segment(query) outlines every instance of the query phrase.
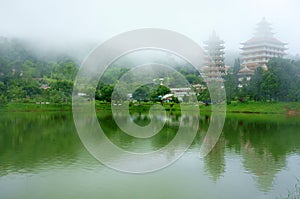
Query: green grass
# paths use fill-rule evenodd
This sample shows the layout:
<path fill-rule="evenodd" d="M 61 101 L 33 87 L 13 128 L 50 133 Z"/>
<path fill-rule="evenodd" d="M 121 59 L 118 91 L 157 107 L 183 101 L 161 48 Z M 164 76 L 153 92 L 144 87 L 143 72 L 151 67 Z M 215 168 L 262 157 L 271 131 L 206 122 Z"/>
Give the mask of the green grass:
<path fill-rule="evenodd" d="M 286 114 L 286 107 L 290 110 L 300 110 L 300 102 L 271 102 L 273 103 L 267 102 L 243 102 L 245 103 L 237 102 L 233 102 L 227 105 L 226 109 L 228 113 L 244 113 L 277 114 Z M 12 102 L 5 105 L 0 106 L 0 112 L 23 112 L 56 111 L 71 111 L 72 107 L 70 103 L 68 104 L 46 104 L 24 103 L 14 103 Z M 140 103 L 131 104 L 129 108 L 134 111 L 148 111 L 153 104 L 148 102 L 146 103 Z M 107 110 L 111 109 L 111 103 L 106 103 L 95 101 L 96 110 Z M 180 104 L 174 104 L 171 108 L 171 104 L 164 104 L 165 110 L 168 111 L 174 111 L 172 112 L 180 111 Z M 203 104 L 199 105 L 200 112 L 207 113 L 211 112 L 212 105 L 206 106 Z"/>
<path fill-rule="evenodd" d="M 227 112 L 232 112 L 232 113 L 236 112 L 240 112 L 247 113 L 247 112 L 252 113 L 278 113 L 283 114 L 281 113 L 286 113 L 286 108 L 290 109 L 291 110 L 300 110 L 300 102 L 271 102 L 273 103 L 267 102 L 248 102 L 244 103 L 238 102 L 233 102 L 227 106 Z"/>
<path fill-rule="evenodd" d="M 35 112 L 52 111 L 71 111 L 72 109 L 71 104 L 44 104 L 26 103 L 15 103 L 11 102 L 13 103 L 9 103 L 3 106 L 0 106 L 0 112 Z"/>

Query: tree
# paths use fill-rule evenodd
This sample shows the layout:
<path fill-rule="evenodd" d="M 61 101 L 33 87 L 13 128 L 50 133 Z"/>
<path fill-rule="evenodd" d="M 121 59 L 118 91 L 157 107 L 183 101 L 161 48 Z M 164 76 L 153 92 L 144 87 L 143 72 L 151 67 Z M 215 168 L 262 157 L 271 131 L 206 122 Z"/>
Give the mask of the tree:
<path fill-rule="evenodd" d="M 185 75 L 185 79 L 191 84 L 198 84 L 202 83 L 201 79 L 197 74 L 193 73 L 194 74 L 189 74 Z"/>
<path fill-rule="evenodd" d="M 239 78 L 238 75 L 239 72 L 241 68 L 240 59 L 238 58 L 239 59 L 235 59 L 234 64 L 233 70 L 233 74 L 236 86 L 239 84 L 239 80 L 237 79 Z"/>
<path fill-rule="evenodd" d="M 235 75 L 237 75 L 240 70 L 241 66 L 239 57 L 237 60 L 236 58 L 234 62 L 233 73 Z"/>
<path fill-rule="evenodd" d="M 67 98 L 62 91 L 55 90 L 51 90 L 53 91 L 50 91 L 50 101 L 54 103 L 60 103 L 67 102 Z"/>
<path fill-rule="evenodd" d="M 200 91 L 197 97 L 197 100 L 200 101 L 207 102 L 211 101 L 210 96 L 209 90 L 207 89 L 203 89 L 205 90 Z"/>
<path fill-rule="evenodd" d="M 122 75 L 126 73 L 129 69 L 125 68 L 119 68 L 115 67 L 111 66 L 113 67 L 109 67 L 103 74 L 100 80 L 100 82 L 104 82 L 106 84 L 116 84 L 118 80 Z M 130 77 L 130 75 L 126 76 L 129 77 Z"/>
<path fill-rule="evenodd" d="M 249 90 L 248 92 L 254 100 L 265 100 L 269 99 L 271 101 L 275 99 L 281 101 L 300 101 L 300 94 L 299 96 L 300 89 L 300 67 L 299 63 L 290 60 L 279 58 L 274 58 L 267 63 L 268 69 L 269 70 L 265 71 L 260 67 L 257 68 L 255 72 L 250 81 Z"/>
<path fill-rule="evenodd" d="M 6 103 L 7 102 L 6 91 L 6 87 L 4 83 L 5 82 L 0 81 L 0 105 L 2 105 Z"/>
<path fill-rule="evenodd" d="M 153 101 L 157 101 L 160 99 L 157 97 L 162 96 L 163 96 L 167 94 L 171 93 L 171 90 L 167 87 L 163 85 L 158 85 L 160 86 L 155 86 L 152 90 L 151 88 L 150 95 L 150 99 Z"/>
<path fill-rule="evenodd" d="M 74 80 L 75 77 L 78 70 L 77 64 L 73 61 L 70 59 L 66 57 L 62 58 L 61 59 L 61 60 L 54 64 L 51 73 L 51 78 L 53 78 L 59 80 Z"/>
<path fill-rule="evenodd" d="M 299 93 L 300 83 L 300 68 L 298 64 L 297 66 L 298 63 L 290 60 L 279 58 L 275 58 L 271 60 L 270 60 L 267 65 L 268 67 L 268 71 L 272 73 L 275 77 L 270 77 L 266 80 L 273 82 L 275 81 L 274 78 L 276 79 L 277 83 L 276 82 L 277 91 L 276 93 L 272 93 L 274 97 L 281 101 L 295 101 L 300 100 L 299 95 L 296 93 Z"/>
<path fill-rule="evenodd" d="M 266 71 L 263 75 L 263 84 L 262 82 L 261 87 L 265 94 L 269 99 L 271 103 L 272 99 L 272 98 L 276 97 L 278 92 L 279 92 L 279 85 L 280 85 L 276 75 L 270 71 Z"/>
<path fill-rule="evenodd" d="M 41 91 L 39 83 L 31 78 L 25 78 L 27 79 L 23 79 L 19 80 L 21 84 L 22 90 L 24 90 L 25 94 L 26 94 L 26 97 L 34 98 L 37 95 L 41 94 Z"/>
<path fill-rule="evenodd" d="M 250 81 L 249 88 L 249 92 L 250 96 L 253 100 L 258 101 L 263 99 L 264 93 L 262 90 L 261 84 L 262 84 L 264 80 L 263 73 L 264 72 L 262 68 L 260 67 L 258 67 L 255 72 Z"/>
<path fill-rule="evenodd" d="M 101 101 L 111 102 L 111 99 L 113 91 L 114 86 L 112 85 L 106 85 L 102 87 L 100 91 L 100 97 L 99 95 L 96 99 L 100 100 Z"/>
<path fill-rule="evenodd" d="M 140 87 L 134 91 L 132 95 L 133 99 L 134 99 L 138 101 L 149 101 L 150 97 L 150 88 L 148 86 L 144 85 Z"/>
<path fill-rule="evenodd" d="M 53 90 L 61 92 L 62 94 L 59 93 L 58 95 L 61 97 L 63 96 L 65 99 L 62 101 L 71 101 L 71 99 L 73 88 L 73 82 L 68 80 L 58 80 L 55 82 L 51 83 L 51 91 L 53 91 Z"/>
<path fill-rule="evenodd" d="M 0 93 L 2 94 L 6 93 L 6 87 L 4 83 L 5 82 L 0 81 Z"/>
<path fill-rule="evenodd" d="M 8 93 L 9 100 L 14 101 L 20 101 L 20 100 L 25 98 L 26 97 L 26 93 L 24 91 L 20 86 L 16 85 L 11 85 L 9 89 L 9 95 Z"/>
<path fill-rule="evenodd" d="M 227 102 L 231 103 L 231 101 L 234 97 L 236 92 L 236 86 L 237 88 L 236 84 L 235 79 L 233 74 L 227 74 L 225 77 L 225 86 L 226 94 Z"/>

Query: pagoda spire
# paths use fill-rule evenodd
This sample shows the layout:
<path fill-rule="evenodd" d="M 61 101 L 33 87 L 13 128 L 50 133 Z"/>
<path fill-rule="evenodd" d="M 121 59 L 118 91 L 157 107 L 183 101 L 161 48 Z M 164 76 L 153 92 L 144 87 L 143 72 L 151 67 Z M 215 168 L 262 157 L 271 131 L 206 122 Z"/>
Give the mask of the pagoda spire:
<path fill-rule="evenodd" d="M 219 78 L 219 77 L 224 75 L 225 73 L 224 54 L 224 41 L 219 38 L 219 37 L 214 30 L 210 35 L 208 40 L 204 42 L 205 46 L 205 49 L 208 56 L 207 59 L 207 68 L 205 69 L 206 74 L 210 79 Z"/>
<path fill-rule="evenodd" d="M 254 34 L 255 37 L 273 37 L 274 33 L 272 32 L 272 28 L 270 23 L 266 21 L 266 19 L 264 16 L 261 21 L 257 24 L 256 31 Z"/>

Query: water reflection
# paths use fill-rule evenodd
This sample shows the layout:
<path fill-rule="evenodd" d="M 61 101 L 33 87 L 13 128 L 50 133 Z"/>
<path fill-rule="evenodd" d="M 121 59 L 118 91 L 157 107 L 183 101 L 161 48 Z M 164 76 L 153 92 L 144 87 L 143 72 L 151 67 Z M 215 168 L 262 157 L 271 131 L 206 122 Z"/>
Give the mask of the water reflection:
<path fill-rule="evenodd" d="M 1 115 L 0 132 L 0 175 L 4 175 L 10 172 L 36 172 L 36 170 L 43 169 L 47 164 L 47 167 L 53 165 L 59 165 L 61 166 L 71 164 L 76 159 L 78 146 L 81 146 L 77 136 L 74 132 L 75 130 L 71 114 L 43 113 L 12 113 L 10 114 L 5 114 Z"/>
<path fill-rule="evenodd" d="M 254 181 L 259 189 L 264 192 L 269 192 L 274 186 L 274 182 L 278 174 L 287 167 L 287 160 L 290 155 L 297 155 L 299 158 L 300 148 L 300 122 L 299 118 L 287 118 L 283 116 L 249 115 L 241 115 L 235 114 L 227 117 L 222 135 L 213 150 L 203 159 L 205 172 L 215 184 L 223 178 L 228 178 L 226 174 L 229 168 L 234 164 L 227 159 L 230 155 L 234 154 L 236 159 L 241 162 L 244 172 L 253 176 Z M 0 116 L 0 177 L 8 175 L 12 173 L 36 173 L 42 170 L 48 170 L 52 168 L 64 168 L 76 163 L 76 167 L 90 168 L 96 166 L 96 162 L 93 166 L 90 161 L 83 161 L 88 155 L 84 149 L 76 133 L 71 113 L 8 113 Z M 178 130 L 178 125 L 182 120 L 187 126 L 192 119 L 194 115 L 182 115 L 175 113 L 168 113 L 166 124 L 161 132 L 150 138 L 144 139 L 137 139 L 122 132 L 116 125 L 113 120 L 110 112 L 101 112 L 98 116 L 101 126 L 109 139 L 118 146 L 128 151 L 143 152 L 157 150 L 171 142 Z M 198 153 L 202 142 L 210 122 L 210 117 L 205 115 L 200 117 L 199 126 L 200 128 L 194 141 L 189 150 L 190 153 Z M 141 113 L 135 113 L 133 119 L 137 124 L 144 125 L 149 121 L 147 114 Z M 174 148 L 164 155 L 168 158 L 172 157 L 176 148 Z M 186 141 L 182 138 L 181 143 L 177 143 L 176 147 L 180 147 Z M 97 162 L 98 168 L 104 167 Z M 196 164 L 201 164 L 201 158 Z"/>
<path fill-rule="evenodd" d="M 271 119 L 267 117 L 255 115 L 253 116 L 240 115 L 245 118 L 228 118 L 224 130 L 224 134 L 228 148 L 242 155 L 243 159 L 243 164 L 246 171 L 252 173 L 257 182 L 258 187 L 263 191 L 268 192 L 272 187 L 276 174 L 285 168 L 288 154 L 299 153 L 300 145 L 300 123 L 299 118 L 286 118 L 283 116 L 278 115 Z M 246 117 L 250 117 L 247 120 Z"/>
<path fill-rule="evenodd" d="M 173 140 L 177 133 L 179 129 L 179 125 L 181 124 L 181 128 L 193 129 L 197 129 L 197 126 L 194 127 L 190 125 L 195 123 L 191 121 L 195 121 L 196 115 L 192 113 L 190 114 L 181 115 L 180 113 L 169 113 L 166 118 L 163 118 L 166 122 L 162 130 L 158 133 L 150 138 L 142 139 L 136 138 L 125 133 L 117 126 L 112 116 L 109 112 L 101 112 L 101 114 L 98 114 L 98 120 L 107 137 L 116 145 L 126 150 L 134 152 L 142 152 L 155 151 L 169 144 Z M 124 121 L 133 120 L 135 123 L 143 126 L 149 123 L 150 119 L 145 113 L 138 112 L 132 114 L 132 118 L 129 119 L 120 114 L 115 116 L 120 121 Z M 176 147 L 180 148 L 182 144 L 183 146 L 188 140 L 183 139 L 186 137 L 183 137 L 180 141 L 176 143 Z M 163 120 L 161 115 L 151 115 L 151 120 Z M 187 130 L 186 133 L 190 133 Z"/>
<path fill-rule="evenodd" d="M 220 137 L 220 138 L 213 149 L 204 159 L 205 167 L 205 169 L 207 173 L 212 179 L 215 183 L 225 171 L 225 140 L 223 136 Z"/>

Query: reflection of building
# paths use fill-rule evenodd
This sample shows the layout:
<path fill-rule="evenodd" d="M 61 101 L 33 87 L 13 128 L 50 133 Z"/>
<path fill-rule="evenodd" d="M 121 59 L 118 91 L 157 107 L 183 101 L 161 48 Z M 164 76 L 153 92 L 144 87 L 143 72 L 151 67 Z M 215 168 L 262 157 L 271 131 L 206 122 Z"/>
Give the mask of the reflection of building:
<path fill-rule="evenodd" d="M 249 141 L 243 149 L 242 147 L 242 151 L 243 159 L 244 159 L 243 164 L 246 170 L 247 170 L 254 174 L 258 184 L 259 188 L 263 191 L 269 191 L 273 185 L 273 182 L 276 175 L 281 169 L 285 167 L 285 157 L 277 157 L 277 159 L 274 158 L 270 152 L 266 149 L 259 151 L 251 146 L 250 142 Z"/>
<path fill-rule="evenodd" d="M 242 61 L 242 65 L 244 67 L 239 73 L 240 78 L 251 76 L 253 75 L 256 68 L 258 67 L 262 67 L 265 69 L 267 69 L 266 65 L 269 60 L 275 57 L 284 57 L 286 48 L 285 47 L 286 43 L 280 41 L 274 37 L 272 31 L 271 24 L 269 23 L 263 17 L 262 21 L 257 24 L 256 32 L 252 38 L 241 44 L 244 46 L 241 48 L 243 52 L 242 53 L 243 58 Z"/>
<path fill-rule="evenodd" d="M 207 55 L 208 55 L 207 60 L 207 65 L 204 69 L 204 71 L 205 75 L 208 80 L 213 80 L 218 79 L 224 75 L 225 73 L 224 54 L 224 41 L 219 38 L 216 34 L 214 30 L 213 32 L 207 41 L 204 42 Z"/>

